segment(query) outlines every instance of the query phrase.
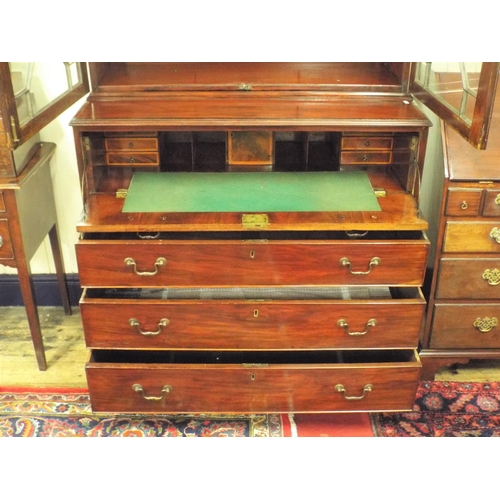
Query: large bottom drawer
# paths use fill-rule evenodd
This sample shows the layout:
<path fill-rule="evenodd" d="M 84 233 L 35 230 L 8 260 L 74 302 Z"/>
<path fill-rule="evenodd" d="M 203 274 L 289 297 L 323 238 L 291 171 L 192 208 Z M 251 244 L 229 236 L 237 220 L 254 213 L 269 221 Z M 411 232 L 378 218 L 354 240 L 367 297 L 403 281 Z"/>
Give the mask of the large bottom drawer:
<path fill-rule="evenodd" d="M 93 351 L 86 369 L 89 390 L 93 412 L 148 413 L 235 413 L 397 411 L 411 410 L 416 392 L 421 366 L 417 353 L 413 350 L 371 351 L 333 351 L 225 352 L 130 351 Z"/>

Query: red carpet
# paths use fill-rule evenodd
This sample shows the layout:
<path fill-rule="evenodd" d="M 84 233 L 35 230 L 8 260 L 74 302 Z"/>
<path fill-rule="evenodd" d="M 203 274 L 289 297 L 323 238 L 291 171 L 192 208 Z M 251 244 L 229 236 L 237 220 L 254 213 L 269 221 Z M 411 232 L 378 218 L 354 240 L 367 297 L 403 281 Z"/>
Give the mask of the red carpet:
<path fill-rule="evenodd" d="M 317 414 L 304 414 L 282 415 L 282 419 L 286 435 L 297 437 L 374 437 L 371 421 L 368 413 L 319 413 Z"/>

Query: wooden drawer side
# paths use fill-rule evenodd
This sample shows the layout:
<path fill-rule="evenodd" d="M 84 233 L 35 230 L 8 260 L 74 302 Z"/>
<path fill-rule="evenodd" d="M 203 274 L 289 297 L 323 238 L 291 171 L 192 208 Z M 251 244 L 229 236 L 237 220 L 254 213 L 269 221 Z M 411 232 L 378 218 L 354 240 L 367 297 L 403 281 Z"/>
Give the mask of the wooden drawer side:
<path fill-rule="evenodd" d="M 89 362 L 86 367 L 89 389 L 93 411 L 157 413 L 192 413 L 219 412 L 229 413 L 336 411 L 340 412 L 365 411 L 410 410 L 413 404 L 421 366 L 416 356 L 403 361 L 382 363 L 334 363 L 292 364 L 252 363 L 249 355 L 249 363 L 221 364 L 201 363 L 181 364 L 141 364 Z"/>

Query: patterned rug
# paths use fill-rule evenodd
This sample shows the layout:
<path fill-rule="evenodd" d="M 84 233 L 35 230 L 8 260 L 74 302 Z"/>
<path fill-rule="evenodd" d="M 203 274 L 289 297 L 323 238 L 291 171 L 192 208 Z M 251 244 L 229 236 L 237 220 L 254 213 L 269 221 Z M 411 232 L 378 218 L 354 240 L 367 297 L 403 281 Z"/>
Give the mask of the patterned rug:
<path fill-rule="evenodd" d="M 279 414 L 259 415 L 156 415 L 152 416 L 138 415 L 104 415 L 92 414 L 89 397 L 85 391 L 32 393 L 28 392 L 0 392 L 0 437 L 220 437 L 283 437 L 283 424 Z"/>
<path fill-rule="evenodd" d="M 374 437 L 431 437 L 500 436 L 500 382 L 480 383 L 434 382 L 420 382 L 413 412 L 369 414 L 360 413 L 344 414 L 294 414 L 224 415 L 219 414 L 201 415 L 105 415 L 92 413 L 88 393 L 82 389 L 48 389 L 34 394 L 32 389 L 0 388 L 0 437 L 202 437 Z"/>
<path fill-rule="evenodd" d="M 376 435 L 380 437 L 500 437 L 500 382 L 478 383 L 442 382 L 420 382 L 414 406 L 414 411 L 406 413 L 390 413 L 372 414 L 373 427 Z"/>

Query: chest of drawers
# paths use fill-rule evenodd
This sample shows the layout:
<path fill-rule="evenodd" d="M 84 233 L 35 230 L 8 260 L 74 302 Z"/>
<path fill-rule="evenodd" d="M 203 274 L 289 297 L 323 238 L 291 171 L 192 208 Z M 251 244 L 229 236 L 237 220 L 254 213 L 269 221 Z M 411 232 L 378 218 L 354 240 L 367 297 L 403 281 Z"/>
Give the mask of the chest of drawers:
<path fill-rule="evenodd" d="M 430 296 L 428 317 L 422 343 L 421 356 L 423 367 L 422 377 L 430 380 L 441 367 L 467 362 L 471 359 L 500 358 L 500 289 L 499 285 L 500 267 L 500 197 L 500 181 L 498 170 L 500 163 L 500 117 L 498 107 L 494 109 L 487 150 L 478 151 L 463 145 L 455 132 L 444 125 L 442 132 L 445 155 L 445 176 L 439 220 L 439 235 Z"/>
<path fill-rule="evenodd" d="M 430 245 L 426 235 L 427 225 L 418 208 L 419 185 L 430 122 L 407 95 L 408 64 L 266 63 L 166 63 L 152 66 L 129 63 L 93 64 L 95 90 L 73 120 L 86 215 L 78 225 L 80 236 L 76 249 L 82 287 L 81 309 L 86 341 L 90 354 L 86 369 L 93 411 L 157 413 L 161 412 L 333 412 L 411 410 L 422 366 L 417 351 L 426 304 L 421 291 Z M 113 152 L 154 146 L 158 161 L 119 162 Z M 326 195 L 323 184 L 355 177 L 361 181 Z M 153 184 L 137 198 L 137 188 L 147 176 Z M 249 181 L 255 173 L 262 176 L 262 186 Z M 189 181 L 181 188 L 177 182 L 181 175 Z M 126 138 L 139 137 L 131 146 Z"/>

